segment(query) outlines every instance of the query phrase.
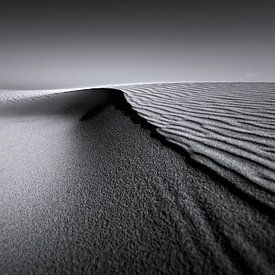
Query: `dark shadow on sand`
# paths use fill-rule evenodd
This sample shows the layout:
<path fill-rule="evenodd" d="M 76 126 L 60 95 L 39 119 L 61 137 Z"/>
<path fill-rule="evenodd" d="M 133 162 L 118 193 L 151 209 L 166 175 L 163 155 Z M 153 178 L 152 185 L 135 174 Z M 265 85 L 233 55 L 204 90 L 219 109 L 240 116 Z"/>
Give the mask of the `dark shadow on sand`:
<path fill-rule="evenodd" d="M 106 101 L 106 102 L 100 104 L 94 107 L 84 114 L 80 119 L 80 121 L 83 121 L 91 119 L 104 110 L 105 107 L 111 103 L 110 101 Z"/>

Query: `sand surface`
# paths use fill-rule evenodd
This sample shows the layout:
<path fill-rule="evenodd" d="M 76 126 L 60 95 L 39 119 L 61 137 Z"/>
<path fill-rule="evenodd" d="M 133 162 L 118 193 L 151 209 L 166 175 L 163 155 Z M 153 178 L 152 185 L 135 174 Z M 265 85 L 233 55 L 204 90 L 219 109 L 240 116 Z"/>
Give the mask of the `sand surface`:
<path fill-rule="evenodd" d="M 170 141 L 179 145 L 187 151 L 193 159 L 214 170 L 223 176 L 227 177 L 234 173 L 243 177 L 265 189 L 274 195 L 275 191 L 275 83 L 172 83 L 174 84 L 144 85 L 123 89 L 130 104 L 142 116 L 157 127 L 162 135 Z"/>
<path fill-rule="evenodd" d="M 0 227 L 0 269 L 6 273 L 33 272 L 90 272 L 101 274 L 161 273 L 230 274 L 242 273 L 273 274 L 275 269 L 274 256 L 275 226 L 271 191 L 240 177 L 234 178 L 234 182 L 225 180 L 187 160 L 182 153 L 178 152 L 151 136 L 151 130 L 142 128 L 140 123 L 133 123 L 131 113 L 118 109 L 113 90 L 93 90 L 50 95 L 44 94 L 38 97 L 20 95 L 20 99 L 6 100 L 0 107 Z M 138 99 L 131 96 L 132 90 L 127 95 L 127 101 Z M 153 109 L 154 101 L 151 96 L 147 98 Z M 144 115 L 137 105 L 133 105 L 140 114 Z M 152 114 L 148 112 L 148 121 Z"/>

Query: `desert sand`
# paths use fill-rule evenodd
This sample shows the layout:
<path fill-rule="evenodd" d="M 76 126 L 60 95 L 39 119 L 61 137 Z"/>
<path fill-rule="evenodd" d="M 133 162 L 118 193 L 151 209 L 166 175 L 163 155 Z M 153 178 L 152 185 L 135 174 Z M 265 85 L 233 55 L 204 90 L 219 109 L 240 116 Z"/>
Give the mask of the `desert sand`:
<path fill-rule="evenodd" d="M 133 274 L 217 274 L 273 274 L 275 269 L 274 170 L 275 84 L 236 84 L 215 84 L 211 83 L 191 84 L 157 84 L 71 91 L 16 91 L 0 91 L 0 225 L 0 268 L 3 273 L 54 273 Z"/>

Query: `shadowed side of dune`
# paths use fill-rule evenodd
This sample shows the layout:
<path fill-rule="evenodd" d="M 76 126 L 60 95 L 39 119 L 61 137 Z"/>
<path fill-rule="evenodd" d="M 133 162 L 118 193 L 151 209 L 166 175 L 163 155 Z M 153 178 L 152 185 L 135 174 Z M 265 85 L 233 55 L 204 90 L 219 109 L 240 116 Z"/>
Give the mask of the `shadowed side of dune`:
<path fill-rule="evenodd" d="M 62 273 L 149 274 L 155 273 L 172 274 L 217 274 L 256 273 L 271 274 L 274 270 L 274 252 L 275 228 L 274 219 L 269 206 L 243 195 L 233 186 L 245 183 L 241 180 L 233 184 L 202 169 L 187 160 L 179 147 L 174 147 L 155 131 L 155 127 L 139 116 L 127 102 L 122 91 L 106 89 L 97 91 L 100 99 L 96 104 L 92 91 L 68 93 L 39 98 L 29 102 L 12 104 L 7 115 L 0 116 L 0 152 L 5 158 L 0 158 L 1 178 L 0 205 L 1 232 L 0 245 L 0 269 L 6 273 L 27 272 L 39 273 L 48 272 Z"/>

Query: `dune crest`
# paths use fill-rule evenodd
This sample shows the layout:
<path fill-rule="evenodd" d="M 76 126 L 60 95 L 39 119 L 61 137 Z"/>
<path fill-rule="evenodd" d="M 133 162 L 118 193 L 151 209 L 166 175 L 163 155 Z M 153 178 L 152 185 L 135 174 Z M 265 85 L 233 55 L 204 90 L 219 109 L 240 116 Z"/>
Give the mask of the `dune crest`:
<path fill-rule="evenodd" d="M 138 84 L 111 86 L 101 89 L 113 93 L 112 88 L 121 91 L 132 108 L 143 118 L 156 127 L 157 132 L 163 136 L 166 140 L 179 146 L 189 154 L 190 158 L 214 171 L 223 177 L 233 181 L 235 176 L 240 176 L 271 194 L 272 196 L 275 192 L 275 83 L 156 83 L 152 84 Z M 99 89 L 91 87 L 86 89 L 73 89 L 14 91 L 0 90 L 0 105 L 4 105 L 22 102 L 32 101 L 40 97 L 67 92 L 86 90 L 95 91 Z"/>

